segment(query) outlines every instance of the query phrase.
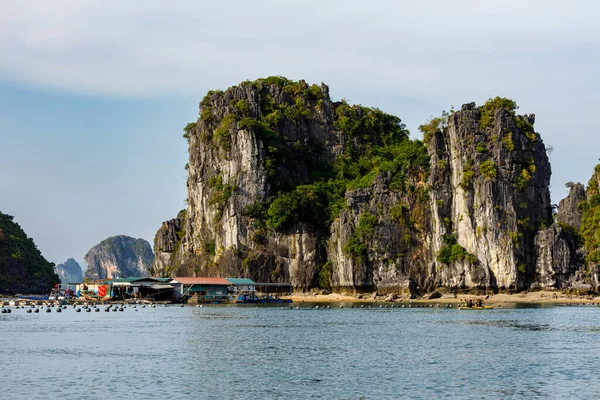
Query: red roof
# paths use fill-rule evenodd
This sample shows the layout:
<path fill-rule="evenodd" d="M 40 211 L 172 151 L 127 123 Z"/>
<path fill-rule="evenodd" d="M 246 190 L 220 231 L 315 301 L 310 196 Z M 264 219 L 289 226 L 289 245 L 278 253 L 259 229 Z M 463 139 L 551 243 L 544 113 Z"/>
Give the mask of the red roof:
<path fill-rule="evenodd" d="M 221 278 L 216 278 L 194 277 L 175 277 L 174 279 L 175 281 L 185 285 L 221 285 L 228 286 L 232 284 L 225 279 Z"/>

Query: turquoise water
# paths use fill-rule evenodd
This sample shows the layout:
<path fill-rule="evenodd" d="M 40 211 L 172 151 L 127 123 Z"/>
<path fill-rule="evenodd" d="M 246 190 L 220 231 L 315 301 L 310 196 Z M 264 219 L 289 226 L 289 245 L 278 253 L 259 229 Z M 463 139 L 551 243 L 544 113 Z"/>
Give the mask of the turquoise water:
<path fill-rule="evenodd" d="M 126 309 L 122 312 L 76 313 L 72 308 L 59 313 L 26 314 L 22 308 L 0 316 L 0 399 L 41 399 L 54 398 L 117 399 L 121 398 L 274 399 L 317 398 L 330 399 L 432 398 L 491 399 L 529 398 L 534 399 L 587 399 L 600 397 L 600 307 L 560 307 L 497 309 L 486 311 L 464 311 L 442 308 L 414 309 L 367 308 L 295 309 L 276 307 L 170 307 Z"/>

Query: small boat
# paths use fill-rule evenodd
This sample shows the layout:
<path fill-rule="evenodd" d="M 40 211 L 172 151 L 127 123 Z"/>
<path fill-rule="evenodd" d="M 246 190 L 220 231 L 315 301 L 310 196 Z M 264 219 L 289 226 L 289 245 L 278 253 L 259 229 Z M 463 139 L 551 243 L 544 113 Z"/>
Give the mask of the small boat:
<path fill-rule="evenodd" d="M 460 310 L 483 310 L 492 309 L 495 307 L 491 306 L 470 306 L 472 307 L 465 306 L 461 306 L 457 308 Z"/>

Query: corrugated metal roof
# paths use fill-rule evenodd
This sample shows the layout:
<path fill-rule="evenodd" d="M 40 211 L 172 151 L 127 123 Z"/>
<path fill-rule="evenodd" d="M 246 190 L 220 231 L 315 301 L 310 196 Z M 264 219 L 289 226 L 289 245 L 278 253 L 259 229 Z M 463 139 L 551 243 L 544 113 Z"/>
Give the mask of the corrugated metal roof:
<path fill-rule="evenodd" d="M 229 286 L 231 283 L 227 280 L 223 278 L 215 278 L 193 277 L 175 277 L 173 281 L 186 285 L 222 285 Z"/>
<path fill-rule="evenodd" d="M 253 280 L 246 278 L 226 278 L 226 280 L 230 282 L 232 285 L 241 286 L 252 286 L 256 284 Z"/>

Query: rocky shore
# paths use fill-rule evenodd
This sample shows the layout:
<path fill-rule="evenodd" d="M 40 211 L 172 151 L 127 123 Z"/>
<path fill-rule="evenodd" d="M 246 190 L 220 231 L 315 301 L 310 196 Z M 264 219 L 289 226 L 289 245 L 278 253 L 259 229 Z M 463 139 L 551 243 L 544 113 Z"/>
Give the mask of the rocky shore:
<path fill-rule="evenodd" d="M 542 305 L 562 305 L 589 304 L 600 305 L 600 295 L 592 295 L 570 294 L 562 292 L 548 291 L 543 290 L 511 294 L 504 293 L 485 295 L 459 294 L 456 297 L 452 294 L 447 294 L 440 297 L 432 296 L 435 298 L 423 297 L 419 297 L 412 299 L 408 296 L 387 296 L 365 295 L 321 294 L 315 294 L 296 293 L 283 298 L 290 298 L 295 303 L 369 303 L 373 302 L 390 303 L 388 302 L 399 303 L 434 304 L 451 304 L 455 305 L 464 303 L 469 299 L 474 300 L 479 299 L 483 300 L 486 305 L 513 305 L 524 304 L 533 305 L 537 304 Z"/>

